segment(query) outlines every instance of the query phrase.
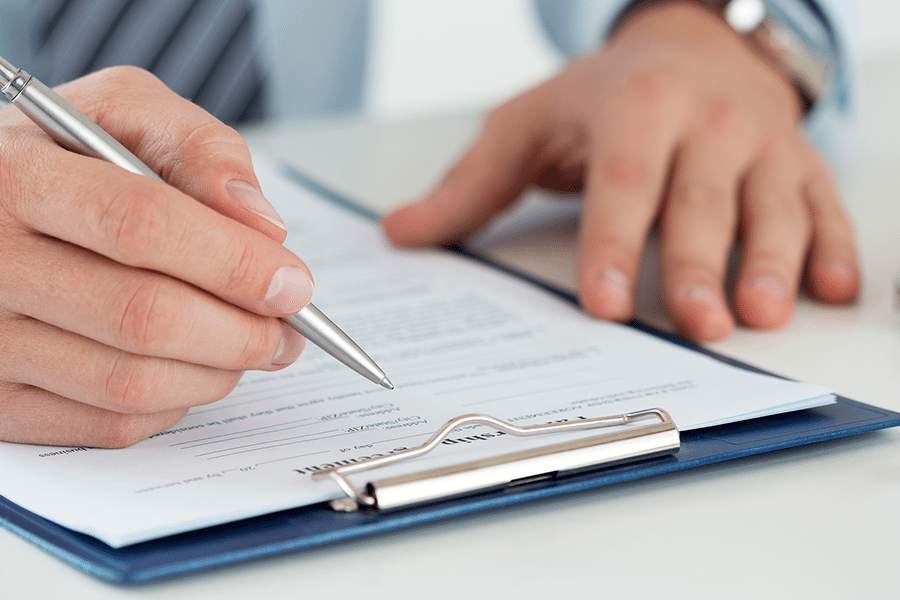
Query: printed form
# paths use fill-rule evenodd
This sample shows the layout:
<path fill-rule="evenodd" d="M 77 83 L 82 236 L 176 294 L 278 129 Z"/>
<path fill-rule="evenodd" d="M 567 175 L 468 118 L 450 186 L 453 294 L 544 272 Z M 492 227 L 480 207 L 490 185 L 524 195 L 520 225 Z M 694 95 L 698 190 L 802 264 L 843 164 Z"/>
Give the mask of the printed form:
<path fill-rule="evenodd" d="M 276 373 L 248 373 L 230 396 L 213 404 L 194 408 L 177 426 L 124 450 L 108 450 L 0 444 L 0 495 L 61 525 L 92 535 L 115 547 L 340 497 L 332 481 L 311 479 L 314 471 L 420 445 L 447 420 L 462 413 L 484 413 L 523 425 L 593 417 L 657 407 L 668 410 L 682 431 L 834 402 L 828 389 L 750 373 L 626 327 L 589 319 L 575 305 L 488 266 L 442 250 L 409 251 L 390 248 L 373 222 L 295 185 L 271 163 L 260 162 L 257 169 L 268 196 L 281 198 L 290 235 L 288 246 L 308 262 L 317 280 L 316 303 L 366 349 L 391 377 L 397 390 L 388 391 L 368 382 L 310 344 L 296 365 Z M 392 467 L 392 472 L 410 471 L 598 433 L 555 434 L 549 438 L 514 438 L 477 425 L 457 432 L 430 456 Z"/>

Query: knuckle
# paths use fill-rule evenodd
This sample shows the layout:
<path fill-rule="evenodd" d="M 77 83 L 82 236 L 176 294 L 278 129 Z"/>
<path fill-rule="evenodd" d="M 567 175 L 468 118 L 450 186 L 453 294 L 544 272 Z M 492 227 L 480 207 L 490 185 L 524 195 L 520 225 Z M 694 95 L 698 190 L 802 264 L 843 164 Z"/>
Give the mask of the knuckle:
<path fill-rule="evenodd" d="M 224 272 L 222 279 L 224 289 L 241 292 L 252 286 L 255 277 L 257 261 L 257 253 L 252 245 L 242 240 L 232 241 L 232 247 L 223 266 Z"/>
<path fill-rule="evenodd" d="M 119 89 L 127 89 L 132 90 L 136 87 L 144 88 L 161 86 L 162 84 L 160 80 L 148 70 L 133 66 L 123 65 L 108 67 L 97 71 L 88 76 L 88 77 L 101 86 Z"/>
<path fill-rule="evenodd" d="M 221 145 L 232 145 L 246 147 L 243 137 L 233 128 L 211 117 L 209 119 L 189 129 L 183 139 L 182 148 L 191 151 L 201 151 Z"/>
<path fill-rule="evenodd" d="M 620 152 L 613 152 L 602 156 L 598 160 L 598 173 L 601 183 L 619 188 L 632 188 L 641 187 L 649 183 L 650 173 L 650 168 L 646 160 L 636 156 Z"/>
<path fill-rule="evenodd" d="M 741 205 L 741 218 L 743 225 L 752 234 L 756 230 L 783 225 L 785 229 L 795 230 L 806 225 L 809 220 L 809 215 L 806 207 L 801 200 L 798 189 L 773 184 L 767 181 L 749 181 L 744 184 Z"/>
<path fill-rule="evenodd" d="M 110 366 L 106 374 L 104 383 L 106 396 L 118 412 L 133 414 L 151 412 L 153 401 L 157 396 L 164 377 L 155 366 L 156 362 L 122 352 L 120 352 Z"/>
<path fill-rule="evenodd" d="M 117 449 L 129 447 L 140 441 L 152 432 L 146 431 L 145 420 L 138 415 L 128 414 L 110 414 L 105 420 L 102 427 L 95 434 L 95 445 L 99 447 Z"/>
<path fill-rule="evenodd" d="M 583 235 L 582 248 L 585 252 L 589 252 L 595 260 L 605 259 L 610 260 L 618 266 L 630 265 L 635 259 L 640 247 L 633 238 L 626 235 L 617 228 L 606 226 L 594 228 L 589 235 Z"/>
<path fill-rule="evenodd" d="M 132 66 L 121 65 L 105 68 L 91 73 L 72 83 L 72 92 L 76 94 L 83 109 L 105 128 L 120 131 L 128 129 L 136 107 L 148 102 L 159 101 L 161 91 L 167 90 L 166 86 L 154 75 L 147 70 Z"/>
<path fill-rule="evenodd" d="M 697 181 L 684 181 L 673 186 L 668 209 L 684 211 L 693 214 L 701 214 L 707 217 L 713 215 L 724 215 L 724 208 L 733 196 L 733 192 L 729 186 L 720 183 Z"/>
<path fill-rule="evenodd" d="M 624 84 L 625 97 L 630 101 L 637 102 L 644 106 L 655 106 L 660 107 L 669 105 L 679 100 L 683 94 L 682 84 L 675 76 L 662 70 L 656 69 L 649 69 L 635 73 Z"/>
<path fill-rule="evenodd" d="M 180 132 L 180 142 L 168 152 L 165 160 L 161 161 L 163 179 L 172 178 L 177 172 L 196 168 L 198 164 L 214 164 L 217 171 L 229 173 L 241 173 L 249 168 L 249 150 L 243 137 L 233 128 L 219 121 L 210 115 Z"/>
<path fill-rule="evenodd" d="M 175 333 L 176 325 L 174 316 L 175 312 L 167 309 L 166 293 L 162 284 L 158 281 L 151 280 L 139 283 L 125 298 L 124 302 L 117 300 L 122 305 L 118 310 L 118 338 L 124 349 L 137 352 L 145 351 L 159 346 L 161 341 L 169 338 Z"/>
<path fill-rule="evenodd" d="M 790 280 L 791 271 L 796 268 L 796 261 L 791 254 L 780 248 L 772 247 L 755 247 L 748 249 L 748 253 L 746 259 L 748 268 L 756 272 L 769 272 L 779 274 L 787 280 Z"/>
<path fill-rule="evenodd" d="M 250 316 L 245 331 L 244 341 L 235 358 L 236 362 L 233 368 L 240 370 L 270 365 L 275 351 L 276 340 L 272 333 L 271 326 L 274 320 L 261 317 Z"/>
<path fill-rule="evenodd" d="M 105 200 L 97 207 L 95 221 L 99 239 L 106 241 L 108 251 L 117 259 L 128 264 L 139 264 L 147 259 L 147 253 L 154 247 L 154 240 L 161 238 L 168 227 L 166 211 L 159 209 L 158 203 L 139 187 L 129 186 L 119 192 L 106 194 Z"/>
<path fill-rule="evenodd" d="M 688 253 L 672 251 L 664 260 L 664 271 L 666 279 L 670 284 L 678 284 L 684 282 L 692 282 L 705 283 L 715 289 L 721 288 L 720 280 L 725 267 L 724 260 L 702 258 Z"/>
<path fill-rule="evenodd" d="M 707 112 L 705 129 L 712 135 L 717 137 L 730 138 L 743 134 L 746 130 L 744 114 L 733 100 L 726 98 L 717 98 L 711 102 Z"/>

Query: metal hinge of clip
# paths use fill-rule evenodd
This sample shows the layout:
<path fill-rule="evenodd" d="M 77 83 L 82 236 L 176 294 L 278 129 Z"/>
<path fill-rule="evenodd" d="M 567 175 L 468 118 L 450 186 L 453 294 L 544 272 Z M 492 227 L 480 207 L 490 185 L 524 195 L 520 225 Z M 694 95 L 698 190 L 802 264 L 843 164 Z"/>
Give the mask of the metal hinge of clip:
<path fill-rule="evenodd" d="M 677 452 L 680 446 L 679 432 L 668 412 L 657 408 L 618 415 L 551 424 L 520 426 L 487 415 L 473 414 L 459 416 L 447 422 L 422 445 L 390 455 L 372 458 L 364 461 L 320 470 L 313 474 L 315 479 L 331 478 L 346 496 L 330 502 L 335 511 L 351 512 L 364 508 L 390 510 L 553 477 L 564 474 Z M 359 489 L 346 476 L 417 458 L 431 452 L 455 429 L 470 424 L 490 425 L 513 436 L 529 436 L 623 426 L 652 418 L 655 422 L 589 437 L 405 475 L 370 481 Z"/>

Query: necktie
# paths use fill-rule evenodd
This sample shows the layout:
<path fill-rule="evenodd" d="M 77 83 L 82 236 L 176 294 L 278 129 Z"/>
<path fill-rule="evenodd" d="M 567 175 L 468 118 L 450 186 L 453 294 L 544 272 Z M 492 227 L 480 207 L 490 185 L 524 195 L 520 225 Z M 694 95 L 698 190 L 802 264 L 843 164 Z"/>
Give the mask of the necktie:
<path fill-rule="evenodd" d="M 33 71 L 49 84 L 54 85 L 98 69 L 115 65 L 133 65 L 152 71 L 176 93 L 197 103 L 225 122 L 235 123 L 260 117 L 264 87 L 254 41 L 253 6 L 250 0 L 45 0 L 41 6 L 37 67 Z"/>

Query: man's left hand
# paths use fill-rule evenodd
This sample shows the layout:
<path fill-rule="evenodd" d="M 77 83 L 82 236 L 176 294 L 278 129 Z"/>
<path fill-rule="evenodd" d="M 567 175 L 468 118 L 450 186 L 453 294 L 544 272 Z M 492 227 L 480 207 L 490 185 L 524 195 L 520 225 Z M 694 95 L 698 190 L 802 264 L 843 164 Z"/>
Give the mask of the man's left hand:
<path fill-rule="evenodd" d="M 772 328 L 788 322 L 802 279 L 813 296 L 825 302 L 850 302 L 858 294 L 859 278 L 853 234 L 823 161 L 802 133 L 802 105 L 792 84 L 716 15 L 694 2 L 674 1 L 639 10 L 627 18 L 604 48 L 568 66 L 556 77 L 493 110 L 479 138 L 428 197 L 396 211 L 384 220 L 388 236 L 403 246 L 453 242 L 475 231 L 512 203 L 533 183 L 556 190 L 584 191 L 579 241 L 578 295 L 587 312 L 604 319 L 626 320 L 632 317 L 638 269 L 648 233 L 656 220 L 660 223 L 662 286 L 668 311 L 683 334 L 700 341 L 722 338 L 732 330 L 736 319 L 751 327 Z M 724 286 L 729 252 L 739 239 L 741 264 L 730 303 Z"/>

